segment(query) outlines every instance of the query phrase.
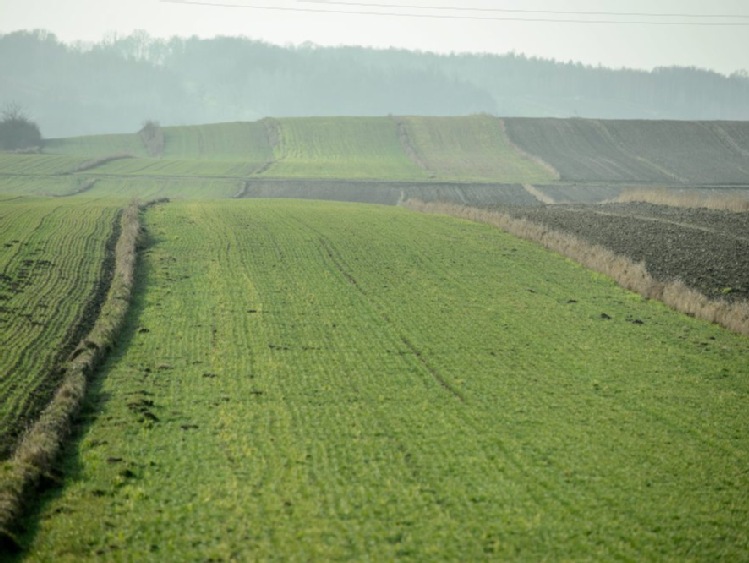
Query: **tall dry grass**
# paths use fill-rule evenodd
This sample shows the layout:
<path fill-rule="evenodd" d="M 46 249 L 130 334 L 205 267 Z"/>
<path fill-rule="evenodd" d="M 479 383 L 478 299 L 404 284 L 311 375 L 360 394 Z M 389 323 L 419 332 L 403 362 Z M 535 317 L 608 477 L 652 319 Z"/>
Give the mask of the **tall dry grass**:
<path fill-rule="evenodd" d="M 628 203 L 648 203 L 686 208 L 703 208 L 736 212 L 744 212 L 749 211 L 749 195 L 742 196 L 719 193 L 708 195 L 695 190 L 680 190 L 664 188 L 631 188 L 625 190 L 616 198 L 615 202 Z"/>
<path fill-rule="evenodd" d="M 92 330 L 73 352 L 63 367 L 63 380 L 52 399 L 37 421 L 30 427 L 21 439 L 11 459 L 0 466 L 0 550 L 3 543 L 12 545 L 16 542 L 13 530 L 14 521 L 21 514 L 24 500 L 43 478 L 49 474 L 62 445 L 71 432 L 72 421 L 84 398 L 88 379 L 112 346 L 125 318 L 131 296 L 137 248 L 140 233 L 139 206 L 134 202 L 124 210 L 120 217 L 120 232 L 115 249 L 114 275 L 108 292 Z"/>
<path fill-rule="evenodd" d="M 648 273 L 644 262 L 636 263 L 624 256 L 618 255 L 603 247 L 591 244 L 572 235 L 550 229 L 542 225 L 523 219 L 514 218 L 504 213 L 467 207 L 449 203 L 428 203 L 412 199 L 405 202 L 403 206 L 419 212 L 442 214 L 484 223 L 497 227 L 518 237 L 538 243 L 547 248 L 611 278 L 624 288 L 638 293 L 646 298 L 659 300 L 676 310 L 718 324 L 738 333 L 749 335 L 749 302 L 730 303 L 725 301 L 711 299 L 685 285 L 681 281 L 659 282 Z"/>

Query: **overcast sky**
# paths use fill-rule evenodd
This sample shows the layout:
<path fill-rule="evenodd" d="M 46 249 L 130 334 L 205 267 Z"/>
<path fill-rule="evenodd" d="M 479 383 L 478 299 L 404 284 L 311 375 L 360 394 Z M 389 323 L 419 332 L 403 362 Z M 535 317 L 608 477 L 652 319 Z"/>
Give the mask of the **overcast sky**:
<path fill-rule="evenodd" d="M 740 69 L 749 70 L 749 0 L 405 0 L 348 0 L 332 3 L 291 0 L 201 0 L 206 3 L 220 3 L 226 6 L 190 5 L 153 0 L 0 0 L 0 34 L 22 29 L 47 29 L 66 41 L 97 41 L 113 33 L 124 35 L 141 28 L 155 37 L 240 35 L 277 44 L 298 44 L 308 41 L 322 45 L 359 45 L 381 47 L 398 47 L 428 51 L 506 53 L 510 51 L 559 60 L 647 69 L 672 65 L 705 67 L 729 74 Z M 564 23 L 557 21 L 516 21 L 501 18 L 520 18 L 542 20 L 590 20 L 639 23 Z M 685 25 L 705 22 L 742 25 Z M 563 14 L 550 12 L 592 12 L 601 14 Z M 674 17 L 658 17 L 652 14 L 682 14 Z M 528 10 L 536 13 L 488 10 Z M 629 16 L 616 15 L 623 12 L 644 14 Z M 397 16 L 392 13 L 433 17 Z M 229 4 L 251 6 L 233 9 Z M 461 7 L 460 11 L 437 8 Z M 652 25 L 655 21 L 674 25 Z M 344 14 L 340 11 L 369 12 Z M 468 7 L 485 11 L 466 11 Z M 399 7 L 379 7 L 375 4 Z"/>

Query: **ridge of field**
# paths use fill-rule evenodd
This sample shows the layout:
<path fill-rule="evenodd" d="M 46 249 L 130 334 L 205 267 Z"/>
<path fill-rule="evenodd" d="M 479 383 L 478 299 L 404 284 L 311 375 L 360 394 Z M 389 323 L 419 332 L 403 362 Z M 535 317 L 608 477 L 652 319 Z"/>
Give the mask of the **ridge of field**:
<path fill-rule="evenodd" d="M 268 135 L 266 120 L 252 122 L 225 123 L 194 126 L 170 127 L 163 128 L 165 139 L 164 158 L 183 160 L 195 159 L 202 160 L 230 160 L 252 162 L 259 164 L 265 163 L 273 158 L 273 150 Z"/>
<path fill-rule="evenodd" d="M 449 201 L 467 205 L 507 204 L 512 205 L 538 205 L 539 203 L 523 186 L 508 184 L 431 181 L 402 181 L 319 179 L 296 179 L 256 177 L 245 180 L 242 192 L 237 196 L 244 198 L 288 198 L 311 199 L 395 205 L 412 198 L 416 198 L 426 201 Z"/>
<path fill-rule="evenodd" d="M 558 179 L 553 171 L 524 154 L 510 143 L 505 132 L 502 120 L 488 115 L 478 115 L 465 117 L 407 117 L 397 118 L 404 126 L 405 142 L 414 149 L 417 159 L 427 171 L 439 180 L 484 181 L 501 181 L 505 183 L 548 183 Z"/>
<path fill-rule="evenodd" d="M 428 174 L 407 156 L 399 139 L 397 125 L 392 119 L 385 117 L 315 117 L 311 118 L 290 118 L 278 119 L 278 143 L 275 147 L 275 161 L 263 175 L 283 177 L 420 180 L 428 180 Z"/>
<path fill-rule="evenodd" d="M 69 174 L 88 159 L 84 155 L 58 155 L 36 154 L 18 154 L 0 153 L 0 177 L 27 176 L 43 176 Z"/>
<path fill-rule="evenodd" d="M 93 179 L 70 175 L 61 175 L 43 176 L 39 175 L 17 176 L 0 176 L 0 193 L 17 195 L 43 197 L 63 197 L 73 195 L 88 187 Z"/>
<path fill-rule="evenodd" d="M 80 201 L 20 198 L 0 201 L 0 350 L 0 461 L 5 459 L 21 433 L 47 403 L 55 388 L 59 375 L 52 370 L 67 348 L 78 343 L 78 328 L 88 322 L 95 311 L 89 310 L 105 275 L 107 245 L 113 235 L 117 205 L 99 201 Z"/>
<path fill-rule="evenodd" d="M 502 183 L 551 184 L 557 180 L 555 170 L 563 182 L 602 182 L 644 184 L 749 184 L 749 122 L 702 122 L 529 118 L 497 118 L 486 115 L 455 117 L 325 117 L 265 119 L 246 123 L 226 123 L 162 128 L 166 140 L 161 158 L 144 158 L 145 150 L 138 134 L 94 136 L 49 141 L 46 152 L 91 158 L 128 153 L 140 158 L 101 163 L 94 171 L 106 174 L 179 176 L 186 175 L 233 177 L 263 176 L 314 179 L 338 178 L 413 181 L 454 181 Z M 0 169 L 23 170 L 24 165 L 40 166 L 32 160 L 4 162 L 12 154 L 0 157 Z M 61 172 L 76 168 L 72 164 Z"/>
<path fill-rule="evenodd" d="M 50 154 L 85 156 L 91 158 L 99 158 L 117 154 L 127 154 L 136 157 L 148 157 L 147 151 L 141 138 L 137 133 L 129 134 L 114 134 L 94 135 L 66 138 L 44 140 L 44 152 Z"/>
<path fill-rule="evenodd" d="M 507 118 L 504 123 L 510 140 L 523 150 L 538 157 L 555 168 L 563 181 L 618 182 L 657 182 L 689 184 L 749 184 L 749 122 L 700 122 L 534 118 Z"/>
<path fill-rule="evenodd" d="M 170 159 L 127 159 L 108 162 L 84 174 L 92 176 L 146 176 L 170 178 L 244 178 L 254 174 L 265 164 L 255 161 L 226 160 Z"/>
<path fill-rule="evenodd" d="M 88 422 L 64 463 L 65 488 L 48 493 L 26 536 L 27 561 L 319 559 L 580 560 L 741 559 L 749 547 L 746 523 L 749 513 L 749 436 L 745 400 L 749 390 L 748 339 L 645 301 L 565 259 L 485 225 L 380 206 L 257 200 L 173 203 L 148 210 L 144 217 L 150 242 L 143 256 L 135 295 L 125 331 L 107 363 L 86 411 Z"/>
<path fill-rule="evenodd" d="M 136 198 L 144 201 L 162 198 L 187 199 L 203 199 L 234 198 L 242 188 L 242 183 L 238 178 L 204 177 L 154 177 L 120 176 L 114 176 L 99 177 L 95 185 L 86 193 L 86 197 L 123 200 L 128 201 Z"/>

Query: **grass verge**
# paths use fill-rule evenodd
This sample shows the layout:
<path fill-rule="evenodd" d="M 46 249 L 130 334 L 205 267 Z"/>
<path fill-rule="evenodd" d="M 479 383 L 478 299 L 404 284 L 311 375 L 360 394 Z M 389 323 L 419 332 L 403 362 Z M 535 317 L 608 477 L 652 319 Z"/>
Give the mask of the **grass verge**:
<path fill-rule="evenodd" d="M 710 299 L 679 281 L 665 283 L 655 280 L 648 272 L 644 263 L 636 263 L 624 256 L 618 255 L 603 247 L 590 244 L 574 236 L 551 229 L 524 219 L 517 219 L 501 212 L 484 210 L 448 203 L 427 203 L 412 199 L 405 202 L 403 206 L 416 211 L 448 215 L 492 225 L 521 238 L 536 242 L 547 248 L 611 278 L 624 288 L 638 293 L 644 297 L 661 301 L 673 309 L 704 320 L 718 324 L 733 331 L 749 336 L 749 302 L 729 303 L 725 301 Z"/>
<path fill-rule="evenodd" d="M 0 551 L 11 549 L 17 544 L 13 531 L 13 523 L 22 511 L 24 499 L 50 470 L 62 444 L 70 433 L 71 423 L 85 394 L 87 380 L 101 361 L 104 355 L 111 347 L 124 319 L 130 299 L 137 246 L 140 231 L 139 214 L 140 207 L 134 202 L 124 210 L 120 219 L 120 234 L 115 250 L 114 276 L 98 318 L 91 331 L 72 353 L 63 368 L 64 374 L 61 384 L 47 407 L 22 438 L 11 459 L 3 465 L 0 475 Z"/>

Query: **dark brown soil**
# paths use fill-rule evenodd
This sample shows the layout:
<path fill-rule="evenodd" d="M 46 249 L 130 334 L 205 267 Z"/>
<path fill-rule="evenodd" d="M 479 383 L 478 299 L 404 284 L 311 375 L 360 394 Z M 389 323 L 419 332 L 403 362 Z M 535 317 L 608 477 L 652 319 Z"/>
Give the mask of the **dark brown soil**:
<path fill-rule="evenodd" d="M 528 207 L 503 206 L 498 209 L 517 217 L 523 217 L 557 230 L 573 234 L 589 242 L 600 245 L 637 262 L 644 261 L 650 274 L 659 281 L 681 280 L 689 286 L 712 298 L 723 298 L 730 301 L 749 300 L 749 213 L 739 213 L 702 209 L 688 209 L 639 203 L 635 204 L 559 205 Z"/>

